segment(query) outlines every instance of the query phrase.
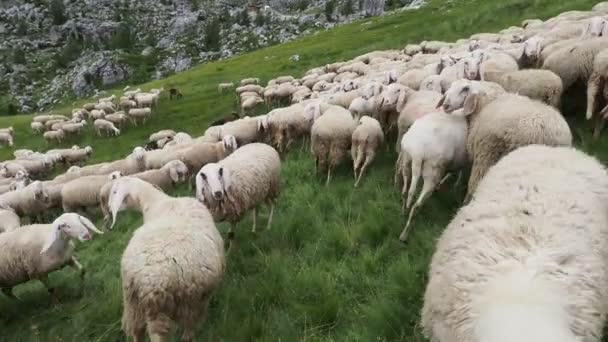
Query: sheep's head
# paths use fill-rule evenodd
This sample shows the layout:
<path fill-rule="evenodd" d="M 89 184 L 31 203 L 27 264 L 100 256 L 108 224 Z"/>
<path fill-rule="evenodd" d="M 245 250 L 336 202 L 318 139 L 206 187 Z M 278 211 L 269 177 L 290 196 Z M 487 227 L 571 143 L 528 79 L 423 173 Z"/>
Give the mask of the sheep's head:
<path fill-rule="evenodd" d="M 472 51 L 470 52 L 477 50 L 481 48 L 481 44 L 479 40 L 478 39 L 474 39 L 469 42 L 469 51 Z"/>
<path fill-rule="evenodd" d="M 164 166 L 169 170 L 169 175 L 173 183 L 177 183 L 185 181 L 187 178 L 189 170 L 185 163 L 179 160 L 173 160 L 168 163 Z"/>
<path fill-rule="evenodd" d="M 84 150 L 87 156 L 90 156 L 93 152 L 93 148 L 90 146 L 86 146 Z"/>
<path fill-rule="evenodd" d="M 580 38 L 596 37 L 603 36 L 606 31 L 608 27 L 606 27 L 607 21 L 602 17 L 598 16 L 590 19 L 585 28 Z"/>
<path fill-rule="evenodd" d="M 34 199 L 41 202 L 46 203 L 50 203 L 50 197 L 48 192 L 46 188 L 41 181 L 34 181 L 27 187 L 31 189 L 31 190 L 34 196 Z"/>
<path fill-rule="evenodd" d="M 231 186 L 231 181 L 230 172 L 218 163 L 209 163 L 202 167 L 196 178 L 196 185 L 197 191 L 196 195 L 199 200 L 204 203 L 221 201 L 227 197 L 227 193 Z"/>
<path fill-rule="evenodd" d="M 458 80 L 452 84 L 438 103 L 437 108 L 442 107 L 446 113 L 451 113 L 462 108 L 462 114 L 466 116 L 477 112 L 479 104 L 479 99 L 480 91 L 478 82 L 466 80 Z"/>
<path fill-rule="evenodd" d="M 440 74 L 444 69 L 454 65 L 459 61 L 459 59 L 451 55 L 447 55 L 449 56 L 442 56 L 438 65 L 438 70 L 437 74 Z"/>
<path fill-rule="evenodd" d="M 533 60 L 537 60 L 540 56 L 541 51 L 542 38 L 538 36 L 533 36 L 525 41 L 523 45 L 523 56 L 524 56 L 529 59 Z"/>
<path fill-rule="evenodd" d="M 222 143 L 225 151 L 229 154 L 233 152 L 238 148 L 238 144 L 236 138 L 232 135 L 227 135 L 222 138 Z"/>
<path fill-rule="evenodd" d="M 305 106 L 304 110 L 304 114 L 306 118 L 310 121 L 316 121 L 322 114 L 321 104 L 321 100 L 317 100 L 309 103 Z"/>
<path fill-rule="evenodd" d="M 104 220 L 108 221 L 108 214 L 110 214 L 112 218 L 109 228 L 112 229 L 116 222 L 118 212 L 131 208 L 135 208 L 138 204 L 132 193 L 134 190 L 141 186 L 152 186 L 152 185 L 137 178 L 129 177 L 119 177 L 113 181 L 106 183 L 99 193 L 101 209 L 104 214 Z"/>
<path fill-rule="evenodd" d="M 111 172 L 108 176 L 107 179 L 111 181 L 119 178 L 124 176 L 124 174 L 120 171 L 113 171 L 115 172 Z"/>
<path fill-rule="evenodd" d="M 342 90 L 346 92 L 351 91 L 355 89 L 356 89 L 356 83 L 353 81 L 355 80 L 347 80 L 343 83 L 342 87 Z"/>
<path fill-rule="evenodd" d="M 91 221 L 84 217 L 74 213 L 65 213 L 55 220 L 52 225 L 53 231 L 51 235 L 48 237 L 39 254 L 43 254 L 50 249 L 57 240 L 61 238 L 62 234 L 66 235 L 70 238 L 77 239 L 80 241 L 87 241 L 92 238 L 91 233 L 92 232 L 99 234 L 103 234 L 103 232 L 97 229 Z"/>
<path fill-rule="evenodd" d="M 479 79 L 480 74 L 480 68 L 482 61 L 482 57 L 481 59 L 482 54 L 477 54 L 479 55 L 469 57 L 464 60 L 463 65 L 464 78 L 470 80 L 475 80 Z"/>

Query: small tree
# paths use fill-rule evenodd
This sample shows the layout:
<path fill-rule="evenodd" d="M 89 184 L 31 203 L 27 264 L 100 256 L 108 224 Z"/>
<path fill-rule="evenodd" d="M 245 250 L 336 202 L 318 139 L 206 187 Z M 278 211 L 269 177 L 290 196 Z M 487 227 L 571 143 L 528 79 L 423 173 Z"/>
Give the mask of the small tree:
<path fill-rule="evenodd" d="M 112 37 L 110 41 L 110 48 L 115 49 L 119 49 L 130 50 L 134 43 L 133 35 L 131 29 L 131 25 L 127 22 L 123 22 L 119 27 Z"/>
<path fill-rule="evenodd" d="M 296 4 L 296 9 L 300 11 L 304 11 L 305 10 L 309 7 L 310 3 L 308 0 L 299 0 Z"/>
<path fill-rule="evenodd" d="M 22 36 L 23 36 L 27 35 L 28 29 L 27 22 L 26 24 L 25 20 L 20 20 L 17 24 L 16 31 L 17 35 Z"/>
<path fill-rule="evenodd" d="M 249 14 L 247 8 L 246 8 L 240 13 L 239 18 L 239 24 L 243 26 L 249 26 L 250 22 Z"/>
<path fill-rule="evenodd" d="M 335 8 L 335 4 L 334 0 L 330 0 L 325 3 L 325 6 L 324 11 L 327 21 L 333 21 L 333 15 Z"/>
<path fill-rule="evenodd" d="M 65 13 L 66 10 L 64 5 L 63 0 L 51 0 L 49 8 L 49 11 L 51 15 L 54 24 L 56 25 L 60 25 L 64 24 L 67 20 L 68 19 Z"/>
<path fill-rule="evenodd" d="M 207 51 L 218 51 L 220 47 L 220 35 L 221 29 L 219 21 L 217 18 L 212 18 L 207 21 L 205 28 L 205 32 L 204 41 L 206 48 L 207 46 Z"/>
<path fill-rule="evenodd" d="M 350 15 L 354 13 L 353 0 L 346 0 L 342 7 L 341 11 L 342 15 L 346 16 Z"/>
<path fill-rule="evenodd" d="M 255 18 L 255 25 L 258 26 L 263 26 L 266 22 L 266 18 L 263 14 L 263 12 L 258 12 L 258 13 Z"/>

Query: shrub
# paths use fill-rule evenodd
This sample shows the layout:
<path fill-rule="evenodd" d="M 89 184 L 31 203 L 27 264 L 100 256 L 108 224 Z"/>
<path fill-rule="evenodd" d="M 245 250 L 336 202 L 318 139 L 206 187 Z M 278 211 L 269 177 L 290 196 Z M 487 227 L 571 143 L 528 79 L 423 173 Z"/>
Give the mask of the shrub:
<path fill-rule="evenodd" d="M 238 23 L 243 26 L 249 26 L 250 22 L 249 14 L 247 8 L 244 8 L 242 12 L 241 12 L 239 16 Z"/>
<path fill-rule="evenodd" d="M 333 15 L 335 8 L 335 0 L 330 0 L 325 3 L 325 6 L 324 11 L 327 21 L 333 21 Z"/>
<path fill-rule="evenodd" d="M 208 51 L 218 51 L 220 47 L 220 32 L 221 30 L 219 20 L 216 18 L 212 18 L 207 21 L 205 26 L 205 30 L 204 43 Z"/>
<path fill-rule="evenodd" d="M 17 49 L 13 50 L 13 59 L 12 59 L 14 64 L 26 64 L 26 58 L 24 50 L 23 50 L 19 48 L 15 48 Z"/>
<path fill-rule="evenodd" d="M 354 13 L 353 1 L 351 0 L 346 0 L 341 9 L 341 11 L 342 15 L 346 16 L 350 15 Z M 390 1 L 392 0 L 387 0 Z"/>
<path fill-rule="evenodd" d="M 63 49 L 54 55 L 53 58 L 57 67 L 64 68 L 68 66 L 70 62 L 71 62 L 80 56 L 83 48 L 82 43 L 79 41 L 74 39 L 70 39 Z"/>
<path fill-rule="evenodd" d="M 264 17 L 263 12 L 259 12 L 256 16 L 254 22 L 256 26 L 262 26 L 267 23 L 265 22 L 267 21 L 265 15 Z"/>
<path fill-rule="evenodd" d="M 134 37 L 131 30 L 131 25 L 127 22 L 123 22 L 119 27 L 110 40 L 109 45 L 110 49 L 116 49 L 131 50 L 134 44 Z"/>
<path fill-rule="evenodd" d="M 67 20 L 68 19 L 66 15 L 65 14 L 65 6 L 63 2 L 63 0 L 51 0 L 49 7 L 49 11 L 51 15 L 54 24 L 56 25 L 60 25 L 64 24 Z"/>

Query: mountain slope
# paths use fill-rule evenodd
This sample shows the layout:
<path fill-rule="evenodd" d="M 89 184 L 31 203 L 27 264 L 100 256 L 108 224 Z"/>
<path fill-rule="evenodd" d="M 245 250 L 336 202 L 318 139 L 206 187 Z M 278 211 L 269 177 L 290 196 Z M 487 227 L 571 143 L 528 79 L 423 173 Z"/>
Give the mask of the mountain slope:
<path fill-rule="evenodd" d="M 392 167 L 396 158 L 392 152 L 382 151 L 359 189 L 354 190 L 350 165 L 343 165 L 328 188 L 313 173 L 313 164 L 306 146 L 298 146 L 286 156 L 283 166 L 283 189 L 272 230 L 252 235 L 249 231 L 251 221 L 248 217 L 238 227 L 236 248 L 229 257 L 224 281 L 212 304 L 208 321 L 200 326 L 199 339 L 219 341 L 268 340 L 423 341 L 418 324 L 428 265 L 436 239 L 458 208 L 464 188 L 451 189 L 451 183 L 438 191 L 416 218 L 407 247 L 396 240 L 404 222 L 400 214 L 399 195 L 392 185 Z M 92 162 L 120 158 L 158 129 L 166 127 L 201 135 L 208 122 L 235 108 L 235 95 L 217 95 L 217 83 L 253 76 L 266 80 L 282 74 L 299 75 L 308 68 L 350 58 L 374 49 L 402 48 L 406 43 L 432 39 L 453 40 L 478 32 L 491 32 L 517 24 L 526 18 L 546 18 L 567 10 L 588 9 L 596 2 L 588 0 L 505 0 L 499 1 L 471 0 L 437 1 L 417 11 L 403 12 L 350 24 L 288 43 L 193 68 L 189 71 L 143 85 L 144 89 L 173 85 L 181 89 L 185 98 L 178 101 L 163 100 L 151 121 L 144 127 L 126 129 L 121 137 L 109 140 L 95 138 L 89 129 L 83 138 L 64 143 L 91 144 L 95 150 Z M 124 337 L 120 332 L 121 300 L 119 269 L 120 257 L 134 229 L 142 223 L 138 214 L 121 214 L 115 230 L 77 247 L 77 254 L 88 271 L 83 292 L 78 293 L 78 275 L 68 269 L 52 274 L 50 280 L 59 290 L 64 303 L 53 309 L 42 286 L 34 282 L 15 288 L 20 304 L 0 296 L 0 329 L 3 339 L 12 341 L 49 340 L 123 341 Z M 582 100 L 578 98 L 573 106 L 568 102 L 566 112 L 582 148 L 603 158 L 608 157 L 608 138 L 591 146 L 586 123 L 580 121 Z M 0 117 L 0 127 L 16 126 L 18 147 L 45 148 L 42 138 L 29 133 L 30 116 Z M 9 158 L 12 150 L 0 149 L 0 157 Z M 174 194 L 191 195 L 191 191 L 182 187 Z M 300 54 L 299 63 L 288 60 L 294 54 Z M 56 112 L 69 112 L 70 107 L 59 107 Z M 262 209 L 261 222 L 265 222 L 267 211 Z M 224 233 L 227 227 L 223 224 L 219 226 Z"/>

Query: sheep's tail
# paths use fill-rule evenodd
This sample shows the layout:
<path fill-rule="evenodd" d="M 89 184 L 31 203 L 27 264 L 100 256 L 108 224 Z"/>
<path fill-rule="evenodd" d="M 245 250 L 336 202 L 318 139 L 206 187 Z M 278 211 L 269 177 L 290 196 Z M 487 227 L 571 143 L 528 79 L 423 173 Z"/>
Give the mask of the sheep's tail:
<path fill-rule="evenodd" d="M 357 156 L 355 161 L 354 162 L 355 177 L 357 176 L 357 172 L 361 167 L 363 162 L 366 157 L 365 153 L 368 142 L 368 138 L 365 138 L 357 147 Z"/>
<path fill-rule="evenodd" d="M 570 329 L 568 316 L 563 298 L 568 295 L 558 284 L 552 283 L 539 275 L 533 266 L 518 263 L 513 269 L 490 280 L 478 294 L 472 305 L 477 314 L 477 318 L 474 322 L 474 333 L 479 341 L 491 341 L 495 342 L 518 341 L 523 342 L 542 341 L 565 342 L 578 342 L 582 340 L 576 337 Z"/>

